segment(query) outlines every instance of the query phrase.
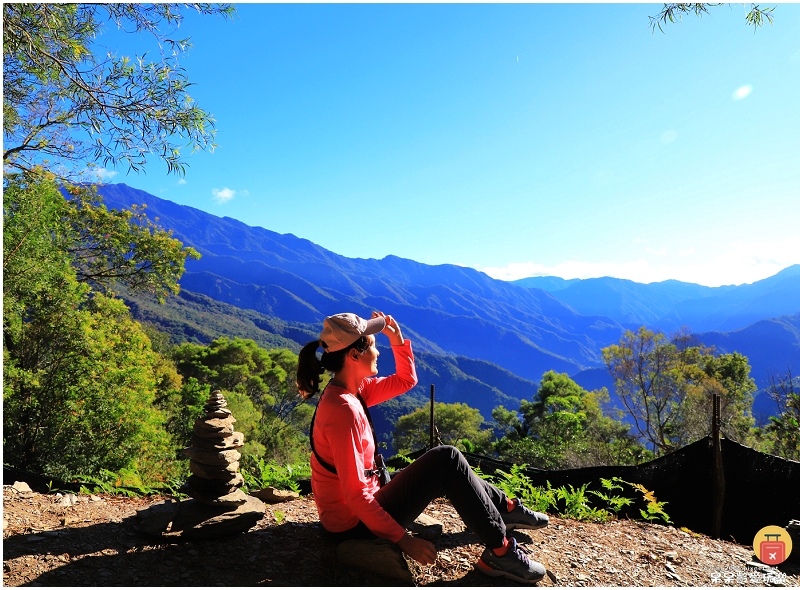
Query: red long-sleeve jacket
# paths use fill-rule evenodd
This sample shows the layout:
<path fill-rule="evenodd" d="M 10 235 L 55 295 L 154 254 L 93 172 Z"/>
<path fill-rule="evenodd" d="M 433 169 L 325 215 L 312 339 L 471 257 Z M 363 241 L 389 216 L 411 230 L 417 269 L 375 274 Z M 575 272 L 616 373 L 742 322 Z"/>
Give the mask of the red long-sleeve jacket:
<path fill-rule="evenodd" d="M 406 339 L 403 345 L 392 346 L 396 369 L 395 375 L 365 379 L 357 392 L 350 392 L 340 387 L 328 385 L 318 405 L 313 432 L 315 451 L 322 459 L 335 467 L 337 474 L 332 473 L 323 467 L 312 453 L 311 460 L 312 473 L 311 484 L 321 523 L 327 531 L 342 532 L 356 526 L 360 520 L 377 536 L 395 542 L 400 541 L 406 530 L 382 509 L 373 496 L 379 489 L 377 476 L 365 476 L 365 471 L 374 468 L 375 443 L 370 425 L 357 395 L 359 393 L 369 407 L 402 394 L 418 384 L 410 340 Z"/>

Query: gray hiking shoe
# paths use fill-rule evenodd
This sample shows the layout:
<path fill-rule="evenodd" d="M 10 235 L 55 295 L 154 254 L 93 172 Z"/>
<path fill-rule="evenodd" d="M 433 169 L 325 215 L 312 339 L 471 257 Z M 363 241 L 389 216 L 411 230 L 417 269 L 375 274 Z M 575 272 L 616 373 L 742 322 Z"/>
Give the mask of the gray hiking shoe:
<path fill-rule="evenodd" d="M 504 577 L 518 582 L 534 584 L 541 580 L 546 575 L 546 570 L 543 565 L 529 558 L 525 549 L 517 543 L 513 537 L 508 538 L 510 546 L 506 554 L 499 557 L 489 548 L 485 549 L 475 567 L 485 574 L 494 577 Z"/>
<path fill-rule="evenodd" d="M 524 506 L 518 499 L 517 506 L 509 513 L 500 513 L 507 530 L 524 529 L 539 529 L 545 527 L 549 524 L 549 517 L 545 514 L 533 511 Z"/>

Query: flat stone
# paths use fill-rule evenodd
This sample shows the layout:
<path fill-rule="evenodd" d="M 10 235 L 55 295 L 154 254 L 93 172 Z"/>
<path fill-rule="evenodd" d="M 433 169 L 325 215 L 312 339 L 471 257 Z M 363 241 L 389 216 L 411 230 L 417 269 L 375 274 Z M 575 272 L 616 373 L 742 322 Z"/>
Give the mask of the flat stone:
<path fill-rule="evenodd" d="M 231 415 L 225 418 L 212 418 L 198 417 L 195 421 L 195 429 L 199 427 L 208 431 L 218 431 L 232 426 L 237 420 Z"/>
<path fill-rule="evenodd" d="M 251 498 L 246 493 L 239 489 L 237 489 L 227 494 L 219 497 L 211 501 L 211 505 L 239 505 L 247 502 L 248 498 Z"/>
<path fill-rule="evenodd" d="M 431 541 L 441 536 L 443 531 L 443 523 L 423 513 L 418 516 L 416 520 L 407 527 L 409 531 L 424 539 Z"/>
<path fill-rule="evenodd" d="M 22 499 L 28 499 L 35 496 L 37 494 L 30 487 L 28 483 L 24 481 L 15 481 L 11 487 L 18 495 Z"/>
<path fill-rule="evenodd" d="M 193 432 L 194 435 L 201 438 L 212 439 L 216 439 L 231 436 L 234 432 L 234 427 L 230 426 L 218 429 L 205 429 L 201 426 L 195 425 Z"/>
<path fill-rule="evenodd" d="M 206 539 L 245 532 L 254 526 L 263 518 L 266 506 L 256 498 L 248 498 L 246 502 L 233 508 L 229 506 L 210 506 L 193 499 L 180 501 L 172 500 L 157 503 L 137 512 L 136 519 L 136 528 L 142 532 L 158 537 L 166 535 L 184 537 L 188 539 Z"/>
<path fill-rule="evenodd" d="M 203 409 L 207 414 L 212 413 L 216 413 L 221 412 L 227 415 L 231 413 L 227 408 L 227 403 L 224 402 L 220 403 L 211 403 L 204 405 Z M 219 417 L 224 417 L 223 415 Z"/>
<path fill-rule="evenodd" d="M 170 500 L 159 502 L 137 511 L 136 520 L 136 528 L 142 532 L 154 536 L 159 537 L 168 531 L 171 523 L 177 512 L 179 503 L 177 500 L 170 499 Z"/>
<path fill-rule="evenodd" d="M 256 498 L 245 496 L 246 501 L 232 509 L 224 506 L 218 507 L 208 506 L 194 500 L 188 500 L 181 502 L 178 513 L 172 523 L 172 532 L 179 532 L 181 537 L 189 539 L 205 539 L 245 532 L 257 524 L 264 517 L 266 505 Z"/>
<path fill-rule="evenodd" d="M 399 580 L 407 584 L 413 585 L 414 581 L 407 563 L 400 549 L 393 543 L 384 539 L 357 539 L 342 542 L 337 546 L 336 555 L 337 561 L 342 564 L 366 570 L 381 576 Z"/>
<path fill-rule="evenodd" d="M 241 455 L 238 451 L 234 450 L 211 451 L 200 449 L 196 447 L 188 447 L 182 450 L 184 455 L 197 462 L 206 465 L 227 465 L 239 461 Z"/>
<path fill-rule="evenodd" d="M 238 471 L 240 465 L 238 461 L 230 463 L 226 465 L 206 465 L 190 459 L 189 466 L 190 472 L 206 479 L 224 480 L 226 481 L 232 478 L 233 474 Z"/>
<path fill-rule="evenodd" d="M 244 477 L 239 473 L 235 473 L 230 480 L 219 480 L 202 478 L 194 474 L 188 478 L 185 485 L 190 489 L 196 490 L 205 495 L 218 496 L 225 496 L 240 488 L 244 483 Z"/>
<path fill-rule="evenodd" d="M 59 498 L 59 505 L 63 507 L 68 507 L 73 506 L 78 503 L 78 498 L 75 494 L 71 493 L 67 493 L 66 495 L 57 494 L 56 497 Z"/>
<path fill-rule="evenodd" d="M 13 490 L 19 493 L 29 493 L 33 491 L 30 487 L 28 483 L 23 481 L 15 481 L 13 485 L 11 486 Z"/>
<path fill-rule="evenodd" d="M 191 445 L 198 448 L 206 450 L 227 450 L 241 448 L 244 444 L 244 435 L 240 432 L 234 432 L 232 435 L 220 438 L 202 438 L 195 435 L 191 436 Z"/>
<path fill-rule="evenodd" d="M 279 490 L 273 487 L 267 487 L 250 493 L 250 495 L 255 497 L 269 504 L 274 504 L 293 500 L 299 498 L 299 494 L 296 492 L 285 490 Z"/>
<path fill-rule="evenodd" d="M 200 490 L 190 488 L 185 485 L 179 489 L 199 502 L 214 507 L 218 506 L 225 507 L 237 506 L 246 503 L 247 499 L 250 497 L 241 490 L 237 489 L 225 495 L 219 495 L 206 493 Z"/>

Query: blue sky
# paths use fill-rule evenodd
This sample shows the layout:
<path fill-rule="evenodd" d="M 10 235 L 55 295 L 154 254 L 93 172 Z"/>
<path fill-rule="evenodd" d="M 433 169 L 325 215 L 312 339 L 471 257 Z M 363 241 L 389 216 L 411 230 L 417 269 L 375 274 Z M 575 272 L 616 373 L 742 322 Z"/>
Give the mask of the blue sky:
<path fill-rule="evenodd" d="M 217 150 L 189 155 L 186 177 L 167 176 L 165 165 L 154 159 L 143 175 L 105 170 L 106 182 L 122 182 L 166 199 L 282 233 L 292 233 L 347 257 L 378 258 L 391 254 L 429 264 L 460 264 L 505 280 L 540 275 L 580 278 L 611 276 L 645 282 L 673 279 L 710 285 L 753 283 L 800 260 L 800 4 L 778 4 L 773 22 L 755 31 L 744 23 L 745 5 L 720 6 L 652 33 L 648 17 L 659 12 L 659 4 L 239 4 L 234 19 L 189 16 L 177 36 L 190 36 L 194 45 L 181 61 L 193 83 L 191 96 L 217 120 Z M 153 45 L 147 37 L 108 32 L 97 41 L 123 54 L 140 53 Z"/>

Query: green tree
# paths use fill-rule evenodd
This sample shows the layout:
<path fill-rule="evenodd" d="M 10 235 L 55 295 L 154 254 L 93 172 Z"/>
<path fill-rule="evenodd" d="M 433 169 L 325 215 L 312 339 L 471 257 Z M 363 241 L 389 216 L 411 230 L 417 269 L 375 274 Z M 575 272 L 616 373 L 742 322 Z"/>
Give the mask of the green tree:
<path fill-rule="evenodd" d="M 618 344 L 604 348 L 602 352 L 606 365 L 614 379 L 616 391 L 633 420 L 638 433 L 659 454 L 673 450 L 709 434 L 711 427 L 711 407 L 713 393 L 721 395 L 723 430 L 733 439 L 747 441 L 753 425 L 752 406 L 755 385 L 750 376 L 749 360 L 738 352 L 715 356 L 712 349 L 696 343 L 690 334 L 681 331 L 670 339 L 665 335 L 642 327 L 636 332 L 627 331 Z"/>
<path fill-rule="evenodd" d="M 254 341 L 240 338 L 223 338 L 216 339 L 206 346 L 189 343 L 175 347 L 173 358 L 182 377 L 224 392 L 232 408 L 238 404 L 241 417 L 235 413 L 238 428 L 245 434 L 245 440 L 254 443 L 250 448 L 253 453 L 263 452 L 268 460 L 291 463 L 307 459 L 308 447 L 308 429 L 313 408 L 303 403 L 297 395 L 293 377 L 296 373 L 297 354 L 284 349 L 267 350 L 258 346 Z M 244 422 L 245 414 L 251 418 Z"/>
<path fill-rule="evenodd" d="M 139 325 L 132 321 L 124 304 L 92 288 L 88 282 L 80 280 L 72 249 L 77 240 L 74 223 L 74 204 L 64 199 L 50 174 L 38 170 L 29 174 L 8 176 L 3 196 L 4 230 L 3 236 L 4 458 L 15 466 L 38 470 L 59 477 L 102 469 L 138 468 L 148 478 L 168 477 L 174 453 L 163 427 L 164 416 L 153 407 L 159 381 L 169 379 L 161 358 L 150 348 L 150 340 Z M 177 274 L 165 277 L 154 266 L 149 284 L 168 286 L 177 282 Z M 136 235 L 130 238 L 135 247 Z"/>
<path fill-rule="evenodd" d="M 161 298 L 177 291 L 186 258 L 197 254 L 145 219 L 142 209 L 108 212 L 92 190 L 73 187 L 65 200 L 54 180 L 78 179 L 90 159 L 105 165 L 123 163 L 140 170 L 151 153 L 165 161 L 169 172 L 183 172 L 184 165 L 177 142 L 182 138 L 192 149 L 213 147 L 213 119 L 193 103 L 187 92 L 189 83 L 177 60 L 188 45 L 187 40 L 174 41 L 160 26 L 178 26 L 187 7 L 208 14 L 232 14 L 228 5 L 64 4 L 6 3 L 3 7 L 4 252 L 3 256 L 4 460 L 61 477 L 104 469 L 134 469 L 152 478 L 168 477 L 175 453 L 163 428 L 165 417 L 154 405 L 180 388 L 176 373 L 151 348 L 149 338 L 131 318 L 123 302 L 112 298 L 115 286 L 152 293 Z M 92 44 L 105 21 L 152 33 L 167 49 L 156 62 L 97 52 Z"/>
<path fill-rule="evenodd" d="M 513 441 L 519 440 L 526 435 L 526 431 L 518 412 L 513 410 L 510 410 L 501 405 L 492 410 L 492 415 L 495 431 L 499 434 L 498 438 Z"/>
<path fill-rule="evenodd" d="M 148 339 L 122 302 L 99 294 L 86 298 L 86 287 L 65 273 L 61 280 L 53 281 L 50 293 L 39 293 L 28 309 L 27 319 L 5 338 L 3 439 L 4 461 L 18 467 L 63 478 L 107 470 L 134 469 L 149 481 L 163 480 L 171 475 L 172 447 L 163 426 L 164 416 L 152 406 L 155 399 L 155 366 L 158 356 L 150 350 Z"/>
<path fill-rule="evenodd" d="M 767 427 L 767 431 L 773 438 L 773 453 L 786 458 L 800 461 L 800 389 L 797 378 L 793 378 L 790 370 L 784 377 L 771 376 L 767 392 L 770 397 L 778 404 L 779 415 L 770 417 L 770 423 Z"/>
<path fill-rule="evenodd" d="M 648 460 L 652 457 L 630 432 L 630 425 L 622 421 L 621 411 L 617 417 L 607 416 L 601 408 L 610 402 L 610 397 L 606 387 L 599 390 L 590 391 L 585 394 L 583 399 L 584 409 L 587 418 L 584 428 L 584 444 L 580 454 L 573 463 L 577 467 L 600 465 L 633 465 Z"/>
<path fill-rule="evenodd" d="M 210 385 L 203 385 L 193 378 L 187 379 L 184 384 L 178 373 L 179 379 L 175 382 L 166 383 L 162 382 L 157 388 L 157 396 L 154 404 L 165 413 L 165 429 L 173 437 L 175 449 L 180 449 L 189 445 L 195 421 L 203 412 L 203 408 L 211 393 Z M 176 458 L 184 458 L 176 454 Z"/>
<path fill-rule="evenodd" d="M 50 273 L 60 273 L 61 266 L 66 260 L 71 264 L 78 280 L 106 293 L 112 293 L 115 286 L 122 284 L 132 291 L 147 292 L 160 298 L 179 291 L 178 282 L 184 271 L 186 259 L 200 257 L 194 249 L 185 247 L 168 232 L 151 223 L 141 210 L 135 208 L 130 211 L 108 211 L 93 189 L 71 188 L 72 195 L 67 199 L 58 191 L 54 175 L 41 169 L 28 173 L 5 176 L 3 204 L 4 224 L 3 252 L 4 298 L 13 296 L 12 291 L 24 293 L 47 279 Z"/>
<path fill-rule="evenodd" d="M 567 375 L 549 371 L 543 375 L 539 388 L 532 401 L 523 400 L 519 408 L 526 437 L 531 443 L 528 453 L 532 453 L 530 464 L 548 468 L 564 466 L 566 455 L 578 452 L 583 443 L 583 435 L 587 417 L 584 410 L 583 397 L 586 392 Z"/>
<path fill-rule="evenodd" d="M 484 452 L 490 448 L 491 431 L 483 428 L 484 420 L 479 411 L 463 403 L 452 403 L 436 402 L 434 408 L 435 426 L 441 443 L 458 447 L 463 451 L 470 449 L 475 452 Z M 397 420 L 393 434 L 393 445 L 397 452 L 406 454 L 428 446 L 430 439 L 430 406 L 428 405 L 403 416 Z"/>
<path fill-rule="evenodd" d="M 543 468 L 568 468 L 602 464 L 628 464 L 642 457 L 641 449 L 629 434 L 627 426 L 603 414 L 602 404 L 608 402 L 608 393 L 604 390 L 589 392 L 582 388 L 567 375 L 549 371 L 544 374 L 532 401 L 522 400 L 518 415 L 500 406 L 493 411 L 493 417 L 504 435 L 495 442 L 495 449 L 501 459 Z"/>
<path fill-rule="evenodd" d="M 751 412 L 756 388 L 755 382 L 750 375 L 751 370 L 748 357 L 736 352 L 718 356 L 704 355 L 699 359 L 700 367 L 704 374 L 694 380 L 695 386 L 688 389 L 682 416 L 683 428 L 682 443 L 687 444 L 708 435 L 711 429 L 713 394 L 720 395 L 721 429 L 726 437 L 750 445 L 752 432 L 755 422 Z"/>
<path fill-rule="evenodd" d="M 186 259 L 201 257 L 198 252 L 172 237 L 172 232 L 163 230 L 146 216 L 145 208 L 134 205 L 128 210 L 108 210 L 97 193 L 95 187 L 71 187 L 66 219 L 69 223 L 70 235 L 68 250 L 79 280 L 103 291 L 112 291 L 115 285 L 122 283 L 131 291 L 150 293 L 162 300 L 167 294 L 176 294 L 179 290 L 178 281 L 184 272 Z"/>
<path fill-rule="evenodd" d="M 298 356 L 290 350 L 279 348 L 269 350 L 269 355 L 274 365 L 266 384 L 271 392 L 269 410 L 266 415 L 261 439 L 266 448 L 279 449 L 281 452 L 272 452 L 274 456 L 286 465 L 307 461 L 310 450 L 309 441 L 310 423 L 314 408 L 309 404 L 303 403 L 298 399 L 296 381 Z"/>
<path fill-rule="evenodd" d="M 642 327 L 636 332 L 626 331 L 619 343 L 602 349 L 603 358 L 614 380 L 616 392 L 633 420 L 636 430 L 643 439 L 652 445 L 655 452 L 667 452 L 680 446 L 677 437 L 681 415 L 680 408 L 686 396 L 685 375 L 681 370 L 681 351 L 662 333 L 657 333 Z"/>
<path fill-rule="evenodd" d="M 575 438 L 581 432 L 586 421 L 583 400 L 586 391 L 577 384 L 566 374 L 548 371 L 543 376 L 537 392 L 532 402 L 523 400 L 520 407 L 525 429 L 528 433 L 534 433 L 541 438 L 558 439 L 562 441 L 568 441 Z"/>
<path fill-rule="evenodd" d="M 19 176 L 5 186 L 3 194 L 3 288 L 4 332 L 20 330 L 28 298 L 35 298 L 44 292 L 67 271 L 70 264 L 67 248 L 68 231 L 63 222 L 67 214 L 67 204 L 52 181 L 52 176 L 41 172 L 27 183 Z"/>
<path fill-rule="evenodd" d="M 188 8 L 204 14 L 233 15 L 232 6 L 223 4 L 103 4 L 3 3 L 3 98 L 4 168 L 28 171 L 45 162 L 61 177 L 75 178 L 90 160 L 103 165 L 124 163 L 132 170 L 141 170 L 150 155 L 163 159 L 169 172 L 183 172 L 185 167 L 180 150 L 180 138 L 192 150 L 214 148 L 214 119 L 196 104 L 188 93 L 189 81 L 180 63 L 181 56 L 190 46 L 189 39 L 174 39 L 173 35 Z M 153 35 L 160 45 L 159 59 L 150 62 L 146 56 L 118 56 L 93 45 L 105 24 Z"/>

